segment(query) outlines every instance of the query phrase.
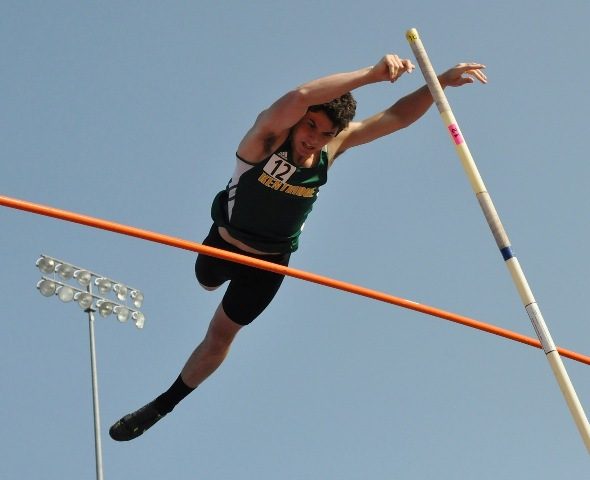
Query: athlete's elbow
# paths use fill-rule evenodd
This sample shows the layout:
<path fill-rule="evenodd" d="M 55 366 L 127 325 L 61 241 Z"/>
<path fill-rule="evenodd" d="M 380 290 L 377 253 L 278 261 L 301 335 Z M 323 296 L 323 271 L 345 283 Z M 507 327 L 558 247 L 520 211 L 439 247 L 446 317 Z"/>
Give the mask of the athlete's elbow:
<path fill-rule="evenodd" d="M 399 130 L 404 129 L 410 126 L 415 123 L 417 119 L 415 118 L 407 118 L 407 117 L 399 120 L 396 125 L 396 130 Z"/>
<path fill-rule="evenodd" d="M 311 105 L 310 100 L 310 89 L 305 86 L 300 86 L 295 88 L 286 94 L 286 97 L 290 105 L 298 107 L 304 107 L 306 108 Z"/>
<path fill-rule="evenodd" d="M 391 133 L 406 128 L 417 120 L 404 112 L 397 111 L 395 106 L 387 111 L 384 117 L 384 121 L 387 125 L 390 134 Z"/>

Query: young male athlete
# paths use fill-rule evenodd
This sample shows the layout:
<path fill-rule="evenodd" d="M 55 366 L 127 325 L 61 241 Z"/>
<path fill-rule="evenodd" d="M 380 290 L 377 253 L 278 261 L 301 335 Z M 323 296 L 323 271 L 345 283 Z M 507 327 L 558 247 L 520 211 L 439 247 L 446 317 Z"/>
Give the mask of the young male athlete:
<path fill-rule="evenodd" d="M 352 122 L 357 104 L 350 92 L 360 87 L 379 82 L 394 82 L 415 68 L 411 61 L 389 53 L 375 65 L 350 72 L 331 75 L 306 83 L 288 92 L 260 114 L 238 146 L 234 173 L 226 188 L 215 197 L 212 208 L 213 225 L 203 244 L 255 257 L 287 266 L 291 252 L 297 249 L 299 236 L 321 185 L 326 183 L 328 169 L 337 157 L 348 149 L 374 140 L 411 125 L 427 111 L 433 102 L 426 85 L 404 97 L 385 110 L 359 122 Z M 238 331 L 253 321 L 268 305 L 278 290 L 283 279 L 282 275 L 199 254 L 195 267 L 197 279 L 205 289 L 212 290 L 229 281 L 225 294 L 213 317 L 203 340 L 189 357 L 179 376 L 168 390 L 140 409 L 119 419 L 108 432 L 114 440 L 123 441 L 134 439 L 156 423 L 218 368 L 225 358 Z M 487 80 L 480 63 L 461 63 L 438 76 L 442 86 L 460 86 L 477 80 L 485 84 Z"/>

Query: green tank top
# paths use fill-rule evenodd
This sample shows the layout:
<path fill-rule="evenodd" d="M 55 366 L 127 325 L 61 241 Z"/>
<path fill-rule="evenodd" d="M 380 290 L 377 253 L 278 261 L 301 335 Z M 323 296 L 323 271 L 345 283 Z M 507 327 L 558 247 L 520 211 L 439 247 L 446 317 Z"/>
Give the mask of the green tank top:
<path fill-rule="evenodd" d="M 236 167 L 233 175 L 225 189 L 217 194 L 212 205 L 212 218 L 215 224 L 226 228 L 233 237 L 251 247 L 265 252 L 274 253 L 294 252 L 298 247 L 298 240 L 307 217 L 311 211 L 318 194 L 319 188 L 327 182 L 328 156 L 326 149 L 320 152 L 320 158 L 316 166 L 309 168 L 298 168 L 292 163 L 290 148 L 286 143 L 266 160 L 258 164 L 250 164 L 236 155 Z"/>

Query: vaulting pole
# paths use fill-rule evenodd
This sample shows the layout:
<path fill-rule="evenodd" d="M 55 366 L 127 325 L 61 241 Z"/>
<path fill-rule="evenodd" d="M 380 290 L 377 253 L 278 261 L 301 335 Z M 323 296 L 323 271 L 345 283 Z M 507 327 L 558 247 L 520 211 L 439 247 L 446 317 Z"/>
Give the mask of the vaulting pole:
<path fill-rule="evenodd" d="M 447 129 L 471 185 L 520 296 L 523 304 L 541 344 L 582 438 L 590 454 L 590 426 L 581 404 L 571 382 L 539 308 L 520 265 L 512 250 L 510 242 L 471 154 L 424 47 L 416 29 L 412 28 L 406 32 L 406 37 L 415 56 L 444 123 Z"/>

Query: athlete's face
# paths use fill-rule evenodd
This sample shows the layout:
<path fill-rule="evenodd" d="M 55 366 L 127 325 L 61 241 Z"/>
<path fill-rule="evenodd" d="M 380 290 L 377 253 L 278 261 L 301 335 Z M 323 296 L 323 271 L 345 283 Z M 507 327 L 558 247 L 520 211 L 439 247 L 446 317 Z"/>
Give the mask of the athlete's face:
<path fill-rule="evenodd" d="M 338 134 L 338 131 L 324 111 L 308 111 L 293 129 L 292 138 L 292 147 L 295 153 L 302 158 L 307 158 L 318 152 L 332 139 Z"/>

